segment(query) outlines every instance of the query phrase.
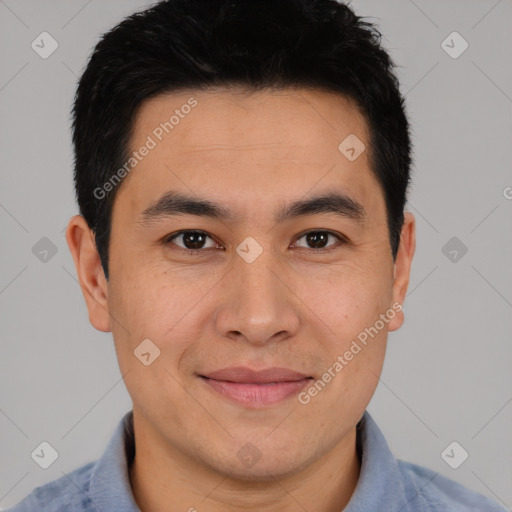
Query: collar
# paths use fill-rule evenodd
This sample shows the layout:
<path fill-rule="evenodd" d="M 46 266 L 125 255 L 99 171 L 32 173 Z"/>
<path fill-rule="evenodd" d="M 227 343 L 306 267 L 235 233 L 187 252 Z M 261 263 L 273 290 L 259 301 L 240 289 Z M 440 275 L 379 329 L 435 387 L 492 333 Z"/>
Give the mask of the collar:
<path fill-rule="evenodd" d="M 89 495 L 99 511 L 114 509 L 119 512 L 140 512 L 135 500 L 131 486 L 129 475 L 129 467 L 134 458 L 135 448 L 133 422 L 133 412 L 131 409 L 120 421 L 104 453 L 95 465 L 91 475 Z"/>

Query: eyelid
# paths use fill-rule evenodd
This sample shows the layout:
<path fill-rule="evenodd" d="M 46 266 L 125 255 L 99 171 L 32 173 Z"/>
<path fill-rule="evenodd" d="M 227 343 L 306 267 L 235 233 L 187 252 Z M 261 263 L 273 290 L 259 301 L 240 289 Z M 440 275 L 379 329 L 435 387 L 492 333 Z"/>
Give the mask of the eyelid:
<path fill-rule="evenodd" d="M 301 233 L 296 237 L 296 241 L 302 238 L 310 233 L 324 233 L 333 236 L 338 239 L 338 244 L 331 245 L 327 247 L 318 249 L 313 249 L 305 247 L 299 247 L 302 249 L 308 249 L 314 252 L 318 252 L 320 253 L 335 248 L 340 245 L 343 245 L 349 243 L 348 238 L 340 233 L 328 229 L 320 228 L 313 229 L 309 229 Z"/>
<path fill-rule="evenodd" d="M 218 244 L 218 242 L 207 232 L 202 230 L 196 229 L 188 229 L 184 230 L 178 231 L 165 236 L 162 240 L 164 244 L 174 243 L 173 240 L 178 237 L 187 233 L 195 233 L 203 235 Z M 187 252 L 203 252 L 207 249 L 212 249 L 210 248 L 192 249 L 188 249 L 183 247 L 177 246 L 177 248 Z"/>
<path fill-rule="evenodd" d="M 332 248 L 349 243 L 349 241 L 347 237 L 341 234 L 331 230 L 323 228 L 312 228 L 300 233 L 296 236 L 295 241 L 299 240 L 310 233 L 325 233 L 333 236 L 338 239 L 339 243 L 323 248 L 318 249 L 303 247 L 299 247 L 302 249 L 308 249 L 314 252 L 322 253 L 320 252 L 327 251 Z M 215 239 L 215 238 L 205 231 L 197 229 L 185 229 L 166 235 L 162 240 L 164 244 L 169 244 L 176 238 L 186 233 L 197 233 L 202 234 L 216 243 L 220 245 Z M 175 244 L 177 249 L 190 254 L 197 254 L 213 248 L 188 249 Z"/>

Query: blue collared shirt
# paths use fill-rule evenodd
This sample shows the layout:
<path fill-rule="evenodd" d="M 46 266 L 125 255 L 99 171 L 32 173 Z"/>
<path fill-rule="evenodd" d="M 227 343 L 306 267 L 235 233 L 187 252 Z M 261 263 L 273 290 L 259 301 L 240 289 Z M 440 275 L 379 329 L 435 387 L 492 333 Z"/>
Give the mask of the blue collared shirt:
<path fill-rule="evenodd" d="M 361 472 L 355 491 L 343 512 L 507 512 L 506 508 L 483 496 L 429 469 L 396 459 L 391 452 L 382 433 L 366 410 L 358 426 L 358 442 L 362 455 Z M 129 411 L 121 420 L 104 453 L 98 461 L 89 463 L 54 481 L 36 488 L 26 498 L 6 512 L 140 512 L 134 498 L 129 479 L 129 467 L 134 455 L 133 412 Z"/>

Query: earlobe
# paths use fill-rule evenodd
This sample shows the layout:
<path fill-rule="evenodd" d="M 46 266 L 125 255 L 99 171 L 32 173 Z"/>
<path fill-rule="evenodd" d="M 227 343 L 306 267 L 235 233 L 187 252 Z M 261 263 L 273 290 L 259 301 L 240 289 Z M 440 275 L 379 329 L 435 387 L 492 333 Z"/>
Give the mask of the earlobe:
<path fill-rule="evenodd" d="M 404 222 L 401 233 L 400 242 L 395 261 L 394 268 L 393 298 L 392 303 L 397 311 L 396 316 L 388 323 L 388 331 L 393 331 L 399 329 L 404 321 L 404 313 L 402 307 L 396 307 L 398 304 L 403 305 L 408 287 L 412 262 L 414 256 L 416 244 L 415 231 L 415 219 L 412 213 L 405 211 L 404 218 Z"/>
<path fill-rule="evenodd" d="M 83 216 L 75 215 L 70 219 L 66 232 L 66 239 L 75 264 L 77 275 L 88 310 L 90 323 L 98 330 L 105 332 L 111 332 L 110 319 L 108 307 L 108 287 L 96 247 L 94 235 Z"/>

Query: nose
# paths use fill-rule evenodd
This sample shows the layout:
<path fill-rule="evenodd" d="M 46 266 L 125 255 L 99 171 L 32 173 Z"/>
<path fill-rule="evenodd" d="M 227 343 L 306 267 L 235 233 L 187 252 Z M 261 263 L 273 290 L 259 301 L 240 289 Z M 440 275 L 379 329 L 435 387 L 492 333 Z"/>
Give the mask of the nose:
<path fill-rule="evenodd" d="M 248 263 L 241 258 L 237 257 L 234 263 L 234 267 L 228 275 L 222 286 L 222 296 L 216 318 L 216 326 L 220 335 L 256 345 L 264 345 L 270 342 L 277 342 L 296 335 L 300 322 L 299 310 L 300 300 L 293 294 L 293 283 L 289 282 L 295 274 L 286 269 L 286 262 L 281 262 L 267 250 L 262 253 L 254 262 Z"/>

